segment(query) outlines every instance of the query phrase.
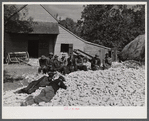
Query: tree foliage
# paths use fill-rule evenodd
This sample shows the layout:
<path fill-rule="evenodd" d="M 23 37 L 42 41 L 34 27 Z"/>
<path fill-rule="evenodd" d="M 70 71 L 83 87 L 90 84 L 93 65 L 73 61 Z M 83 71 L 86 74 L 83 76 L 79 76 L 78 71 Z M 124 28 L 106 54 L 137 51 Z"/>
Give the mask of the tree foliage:
<path fill-rule="evenodd" d="M 4 22 L 6 23 L 5 25 L 5 29 L 4 27 L 5 32 L 6 32 L 13 29 L 13 31 L 18 32 L 25 32 L 23 33 L 31 32 L 32 30 L 32 28 L 31 23 L 33 22 L 33 18 L 31 17 L 30 17 L 26 20 L 23 19 L 28 15 L 28 11 L 27 8 L 23 8 L 21 11 L 21 12 L 16 12 L 18 13 L 14 14 L 17 10 L 18 11 L 18 7 L 15 6 L 17 5 L 4 5 Z"/>
<path fill-rule="evenodd" d="M 67 29 L 76 34 L 76 27 L 77 23 L 73 21 L 73 19 L 67 17 L 67 18 L 63 20 L 59 20 L 59 24 L 60 24 L 66 28 Z"/>
<path fill-rule="evenodd" d="M 92 42 L 96 43 L 109 47 L 116 47 L 120 50 L 127 44 L 139 35 L 145 33 L 145 6 L 143 5 L 139 5 L 130 7 L 126 5 L 88 5 L 84 7 L 81 18 L 82 19 L 77 22 L 77 25 L 80 31 L 77 34 L 86 40 Z"/>

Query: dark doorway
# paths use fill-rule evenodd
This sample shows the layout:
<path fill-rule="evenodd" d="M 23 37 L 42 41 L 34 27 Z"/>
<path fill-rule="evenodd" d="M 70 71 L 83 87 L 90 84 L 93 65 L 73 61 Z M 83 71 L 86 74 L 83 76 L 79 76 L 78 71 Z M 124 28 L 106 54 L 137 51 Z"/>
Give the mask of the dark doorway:
<path fill-rule="evenodd" d="M 38 47 L 39 43 L 38 45 L 39 41 L 37 40 L 28 40 L 28 52 L 30 57 L 34 58 L 38 58 Z"/>
<path fill-rule="evenodd" d="M 69 44 L 61 44 L 61 52 L 67 52 L 68 54 L 69 48 Z"/>

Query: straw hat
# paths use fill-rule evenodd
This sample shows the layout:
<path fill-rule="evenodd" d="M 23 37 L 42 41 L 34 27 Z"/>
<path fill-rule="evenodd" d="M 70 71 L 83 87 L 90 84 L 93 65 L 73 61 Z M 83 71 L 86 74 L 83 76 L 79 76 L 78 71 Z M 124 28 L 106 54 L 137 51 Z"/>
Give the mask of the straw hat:
<path fill-rule="evenodd" d="M 52 51 L 51 53 L 50 51 L 49 55 L 53 55 Z"/>

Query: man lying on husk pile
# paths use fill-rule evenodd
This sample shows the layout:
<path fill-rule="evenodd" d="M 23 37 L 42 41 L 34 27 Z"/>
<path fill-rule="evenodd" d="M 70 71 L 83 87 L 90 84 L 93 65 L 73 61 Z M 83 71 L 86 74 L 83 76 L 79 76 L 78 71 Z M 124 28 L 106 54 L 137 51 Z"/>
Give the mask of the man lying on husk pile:
<path fill-rule="evenodd" d="M 62 82 L 65 81 L 63 77 L 61 75 L 59 78 L 55 80 L 50 82 L 44 89 L 42 89 L 39 95 L 34 97 L 32 96 L 28 96 L 25 100 L 25 102 L 23 102 L 22 101 L 21 106 L 25 106 L 35 104 L 33 103 L 39 104 L 41 102 L 50 102 L 50 101 L 55 95 L 57 91 L 57 89 L 58 91 L 60 87 L 61 88 L 66 89 L 67 88 L 65 84 Z"/>
<path fill-rule="evenodd" d="M 37 80 L 33 81 L 26 87 L 22 89 L 15 92 L 16 93 L 25 93 L 30 94 L 34 92 L 38 89 L 40 88 L 38 87 L 45 87 L 50 84 L 50 81 L 51 83 L 54 79 L 54 75 L 58 72 L 55 72 L 53 68 L 49 69 L 51 71 L 48 72 L 48 76 L 44 76 Z M 60 78 L 63 80 L 65 80 L 63 76 L 60 75 L 59 79 Z"/>

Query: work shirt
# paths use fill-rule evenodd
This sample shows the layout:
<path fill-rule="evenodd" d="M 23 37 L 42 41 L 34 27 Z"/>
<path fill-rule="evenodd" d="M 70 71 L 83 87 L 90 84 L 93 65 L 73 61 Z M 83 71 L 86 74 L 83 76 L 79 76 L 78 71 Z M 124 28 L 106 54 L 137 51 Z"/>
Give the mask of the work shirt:
<path fill-rule="evenodd" d="M 105 59 L 105 64 L 111 65 L 112 63 L 112 61 L 110 57 L 106 58 Z"/>
<path fill-rule="evenodd" d="M 54 59 L 53 62 L 54 68 L 56 68 L 56 69 L 61 67 L 60 62 L 56 59 Z"/>
<path fill-rule="evenodd" d="M 67 65 L 70 66 L 71 65 L 75 65 L 75 59 L 73 58 L 68 57 L 70 58 L 67 59 L 68 63 Z"/>
<path fill-rule="evenodd" d="M 112 63 L 112 59 L 109 57 L 104 59 L 104 64 L 103 65 L 104 69 L 107 69 L 111 67 Z"/>
<path fill-rule="evenodd" d="M 84 65 L 88 68 L 86 69 L 91 69 L 91 63 L 87 61 L 86 64 L 84 61 L 83 65 Z"/>
<path fill-rule="evenodd" d="M 99 66 L 100 68 L 101 63 L 100 59 L 96 58 L 93 58 L 91 62 L 91 67 Z"/>
<path fill-rule="evenodd" d="M 41 86 L 39 87 L 44 87 L 48 85 L 52 80 L 48 80 L 50 79 L 46 76 L 44 76 L 40 79 L 41 80 L 39 84 Z M 38 81 L 39 81 L 39 80 L 38 80 Z"/>
<path fill-rule="evenodd" d="M 41 59 L 40 57 L 39 62 L 39 64 L 42 69 L 44 66 L 46 66 L 47 61 L 46 57 L 45 59 Z"/>
<path fill-rule="evenodd" d="M 83 65 L 83 60 L 80 56 L 79 58 L 76 58 L 75 61 L 75 65 L 79 66 Z"/>
<path fill-rule="evenodd" d="M 49 85 L 52 80 L 53 79 L 49 80 L 50 79 L 46 76 L 44 76 L 39 79 L 35 81 L 33 81 L 26 87 L 17 91 L 17 93 L 25 93 L 30 94 L 34 92 L 40 87 L 44 87 L 48 85 Z"/>
<path fill-rule="evenodd" d="M 46 65 L 48 66 L 52 65 L 53 67 L 53 58 L 49 59 L 51 58 L 48 58 L 47 61 Z"/>
<path fill-rule="evenodd" d="M 62 57 L 60 60 L 61 66 L 67 66 L 67 59 Z"/>

